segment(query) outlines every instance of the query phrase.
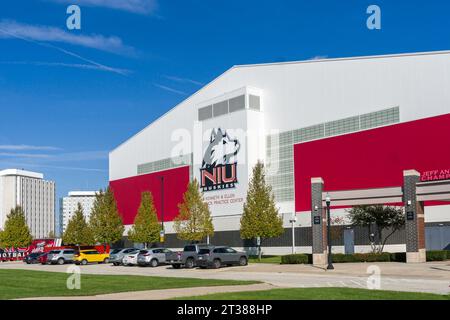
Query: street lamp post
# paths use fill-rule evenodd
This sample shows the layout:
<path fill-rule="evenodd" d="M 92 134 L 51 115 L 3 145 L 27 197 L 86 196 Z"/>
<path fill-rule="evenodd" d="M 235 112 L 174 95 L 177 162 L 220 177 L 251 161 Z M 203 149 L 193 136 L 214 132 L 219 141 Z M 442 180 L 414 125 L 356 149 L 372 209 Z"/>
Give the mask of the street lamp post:
<path fill-rule="evenodd" d="M 297 220 L 296 214 L 294 212 L 290 220 L 290 222 L 292 225 L 292 254 L 294 254 L 296 253 L 295 238 L 295 223 Z"/>
<path fill-rule="evenodd" d="M 327 218 L 327 232 L 328 252 L 328 264 L 327 269 L 329 270 L 333 270 L 334 268 L 333 264 L 332 263 L 332 254 L 331 235 L 331 220 L 330 209 L 331 199 L 329 195 L 327 194 L 326 198 Z"/>

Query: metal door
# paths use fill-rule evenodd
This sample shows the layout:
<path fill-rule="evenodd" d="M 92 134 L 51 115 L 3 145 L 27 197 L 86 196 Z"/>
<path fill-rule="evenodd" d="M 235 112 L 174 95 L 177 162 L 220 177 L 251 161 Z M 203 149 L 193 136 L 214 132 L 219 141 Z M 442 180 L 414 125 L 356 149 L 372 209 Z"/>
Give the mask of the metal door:
<path fill-rule="evenodd" d="M 354 249 L 354 230 L 352 229 L 344 229 L 344 238 L 345 254 L 354 254 L 355 250 Z"/>
<path fill-rule="evenodd" d="M 426 227 L 425 231 L 426 237 L 426 250 L 450 250 L 450 226 L 434 226 L 432 227 Z"/>

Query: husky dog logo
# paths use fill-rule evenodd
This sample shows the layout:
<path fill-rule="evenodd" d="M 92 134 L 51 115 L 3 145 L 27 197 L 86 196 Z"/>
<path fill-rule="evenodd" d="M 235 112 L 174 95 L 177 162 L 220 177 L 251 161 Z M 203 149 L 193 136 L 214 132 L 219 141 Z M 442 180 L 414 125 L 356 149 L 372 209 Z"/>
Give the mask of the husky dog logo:
<path fill-rule="evenodd" d="M 213 129 L 211 135 L 209 144 L 204 154 L 201 171 L 201 188 L 205 191 L 211 191 L 221 189 L 234 188 L 237 181 L 237 155 L 241 147 L 238 140 L 230 138 L 227 132 L 219 128 L 217 130 Z"/>

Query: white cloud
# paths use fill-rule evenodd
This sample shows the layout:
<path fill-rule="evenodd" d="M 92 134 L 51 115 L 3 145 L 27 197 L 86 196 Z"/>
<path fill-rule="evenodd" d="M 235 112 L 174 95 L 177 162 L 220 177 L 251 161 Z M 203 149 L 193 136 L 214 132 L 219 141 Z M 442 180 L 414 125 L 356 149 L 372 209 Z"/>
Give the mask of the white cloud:
<path fill-rule="evenodd" d="M 80 163 L 85 161 L 106 160 L 108 159 L 108 151 L 87 151 L 85 152 L 57 153 L 38 154 L 26 153 L 0 152 L 0 167 L 21 168 L 42 168 L 60 170 L 69 170 L 91 172 L 107 172 L 107 170 L 99 168 L 92 168 L 74 165 L 74 163 Z"/>
<path fill-rule="evenodd" d="M 60 148 L 51 146 L 38 146 L 21 144 L 19 145 L 0 145 L 0 150 L 19 151 L 26 151 L 24 150 L 31 151 L 56 151 L 61 150 Z"/>
<path fill-rule="evenodd" d="M 169 80 L 181 83 L 188 83 L 200 86 L 203 86 L 204 84 L 204 83 L 194 80 L 188 78 L 184 78 L 175 76 L 164 75 L 164 79 L 165 78 Z"/>
<path fill-rule="evenodd" d="M 153 14 L 157 10 L 158 6 L 157 0 L 48 0 L 50 1 L 59 3 L 72 4 L 83 5 L 97 7 L 103 7 L 120 10 L 126 11 L 138 14 Z"/>
<path fill-rule="evenodd" d="M 58 162 L 74 162 L 83 161 L 100 160 L 104 160 L 108 159 L 109 153 L 108 151 L 81 151 L 83 152 L 62 153 L 49 155 L 49 156 L 46 160 L 47 161 Z"/>
<path fill-rule="evenodd" d="M 174 93 L 181 95 L 188 95 L 184 92 L 179 90 L 163 85 L 155 83 L 154 82 L 154 86 L 155 86 L 161 89 L 169 92 Z"/>
<path fill-rule="evenodd" d="M 309 59 L 310 60 L 321 60 L 326 59 L 329 57 L 325 55 L 321 56 L 323 55 L 318 55 L 316 56 L 315 56 Z"/>
<path fill-rule="evenodd" d="M 68 171 L 66 170 L 74 171 L 93 172 L 97 172 L 106 173 L 107 171 L 106 169 L 92 168 L 75 167 L 71 166 L 62 166 L 44 165 L 31 163 L 9 162 L 2 162 L 1 160 L 0 165 L 1 167 L 18 168 L 39 168 L 48 169 L 59 170 Z"/>
<path fill-rule="evenodd" d="M 104 71 L 108 72 L 108 71 L 117 73 L 125 75 L 133 73 L 130 71 L 132 70 L 116 68 L 87 64 L 79 64 L 69 63 L 53 62 L 31 61 L 0 61 L 0 64 L 15 65 L 26 65 L 39 66 L 58 67 L 73 68 L 78 69 L 91 70 Z"/>
<path fill-rule="evenodd" d="M 58 51 L 66 55 L 70 56 L 88 63 L 93 66 L 97 67 L 100 70 L 116 73 L 121 75 L 126 76 L 130 73 L 128 70 L 111 67 L 105 65 L 92 60 L 88 59 L 68 50 L 58 47 L 49 43 L 40 42 L 17 34 L 1 28 L 1 21 L 0 24 L 0 39 L 2 36 L 7 37 L 18 39 L 31 43 L 44 47 L 50 48 Z"/>
<path fill-rule="evenodd" d="M 106 36 L 97 34 L 85 35 L 70 33 L 60 28 L 48 26 L 23 24 L 12 20 L 2 20 L 0 23 L 0 38 L 8 39 L 9 38 L 24 38 L 24 40 L 30 40 L 46 42 L 57 42 L 80 46 L 118 54 L 132 55 L 136 54 L 134 48 L 125 45 L 119 37 L 113 36 Z"/>
<path fill-rule="evenodd" d="M 82 152 L 58 153 L 30 153 L 8 152 L 0 152 L 0 157 L 4 157 L 13 158 L 16 160 L 34 159 L 38 159 L 42 162 L 78 162 L 83 161 L 104 160 L 108 160 L 108 151 L 80 151 Z M 41 149 L 8 149 L 12 151 L 15 150 L 43 150 Z M 47 149 L 50 150 L 55 150 L 53 149 Z"/>
<path fill-rule="evenodd" d="M 18 153 L 4 152 L 0 152 L 0 157 L 5 157 L 24 158 L 32 158 L 43 159 L 51 157 L 47 154 L 41 154 L 23 153 Z"/>

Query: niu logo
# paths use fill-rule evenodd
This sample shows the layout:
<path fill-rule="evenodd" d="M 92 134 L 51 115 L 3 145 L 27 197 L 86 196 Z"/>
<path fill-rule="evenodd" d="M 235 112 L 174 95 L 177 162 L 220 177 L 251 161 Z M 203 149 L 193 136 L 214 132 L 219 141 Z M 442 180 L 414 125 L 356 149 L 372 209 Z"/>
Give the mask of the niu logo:
<path fill-rule="evenodd" d="M 200 173 L 201 174 L 200 185 L 203 191 L 211 191 L 223 189 L 234 188 L 237 182 L 237 161 L 236 157 L 240 149 L 240 142 L 236 139 L 231 139 L 229 135 L 226 132 L 219 128 L 217 131 L 213 128 L 209 144 L 205 152 Z"/>

